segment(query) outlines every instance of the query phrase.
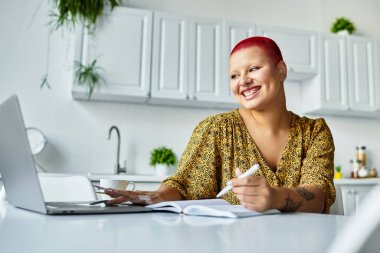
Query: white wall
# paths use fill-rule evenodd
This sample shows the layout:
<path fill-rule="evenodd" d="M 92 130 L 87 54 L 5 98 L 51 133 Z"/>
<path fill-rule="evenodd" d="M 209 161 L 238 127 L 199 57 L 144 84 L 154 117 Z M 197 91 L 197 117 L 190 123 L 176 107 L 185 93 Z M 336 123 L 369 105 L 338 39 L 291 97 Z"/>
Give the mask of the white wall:
<path fill-rule="evenodd" d="M 122 142 L 121 159 L 126 159 L 129 172 L 134 173 L 149 174 L 153 171 L 148 165 L 149 153 L 152 148 L 163 145 L 173 148 L 177 155 L 181 154 L 195 125 L 206 116 L 221 112 L 213 110 L 151 106 L 145 105 L 90 102 L 78 102 L 71 98 L 70 68 L 72 63 L 72 54 L 73 36 L 67 32 L 56 31 L 52 34 L 50 52 L 47 53 L 49 0 L 14 1 L 0 0 L 0 102 L 15 92 L 19 95 L 27 126 L 39 127 L 49 138 L 48 148 L 36 158 L 49 172 L 59 172 L 82 173 L 93 172 L 112 173 L 116 154 L 116 138 L 107 139 L 110 125 L 116 125 L 121 129 Z M 380 38 L 380 31 L 377 26 L 380 21 L 379 13 L 380 1 L 372 0 L 269 0 L 265 1 L 249 0 L 131 0 L 125 2 L 131 6 L 176 13 L 237 20 L 317 31 L 328 31 L 331 23 L 338 16 L 345 15 L 355 21 L 360 34 L 375 38 Z M 369 147 L 370 161 L 380 169 L 380 148 L 379 120 L 331 117 L 325 117 L 333 133 L 336 147 L 336 164 L 342 164 L 346 175 L 349 171 L 349 159 L 353 157 L 355 144 L 364 144 Z M 287 96 L 289 109 L 299 113 L 300 83 L 287 83 Z M 48 73 L 52 89 L 39 89 L 40 79 L 46 72 L 46 62 L 47 56 L 50 62 Z"/>

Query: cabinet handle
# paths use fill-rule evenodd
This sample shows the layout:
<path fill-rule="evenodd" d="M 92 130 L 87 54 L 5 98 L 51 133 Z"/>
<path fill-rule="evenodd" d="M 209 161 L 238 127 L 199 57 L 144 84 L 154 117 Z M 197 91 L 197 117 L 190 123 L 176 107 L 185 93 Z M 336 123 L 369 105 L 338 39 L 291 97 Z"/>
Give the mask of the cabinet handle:
<path fill-rule="evenodd" d="M 195 96 L 193 96 L 193 100 L 197 100 L 197 97 Z"/>

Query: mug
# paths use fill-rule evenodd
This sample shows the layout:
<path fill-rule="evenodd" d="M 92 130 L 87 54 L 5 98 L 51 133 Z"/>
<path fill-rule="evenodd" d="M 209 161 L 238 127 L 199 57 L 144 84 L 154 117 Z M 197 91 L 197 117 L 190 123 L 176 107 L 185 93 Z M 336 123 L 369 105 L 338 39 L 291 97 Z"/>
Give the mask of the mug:
<path fill-rule="evenodd" d="M 109 189 L 122 190 L 128 190 L 133 191 L 135 188 L 135 183 L 131 181 L 125 180 L 104 179 L 103 179 L 100 179 L 100 187 Z M 105 194 L 102 194 L 102 199 L 110 199 L 111 197 Z"/>

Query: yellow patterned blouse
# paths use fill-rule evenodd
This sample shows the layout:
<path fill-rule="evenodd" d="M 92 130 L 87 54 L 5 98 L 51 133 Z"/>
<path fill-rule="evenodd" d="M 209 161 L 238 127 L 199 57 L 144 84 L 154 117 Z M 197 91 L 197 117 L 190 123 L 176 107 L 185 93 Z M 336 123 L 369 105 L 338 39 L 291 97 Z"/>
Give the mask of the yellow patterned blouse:
<path fill-rule="evenodd" d="M 235 168 L 240 168 L 243 172 L 249 169 L 253 164 L 258 163 L 261 168 L 253 175 L 264 176 L 272 187 L 284 187 L 291 188 L 303 186 L 319 186 L 325 194 L 325 208 L 324 212 L 328 213 L 330 206 L 335 202 L 335 189 L 333 183 L 333 173 L 334 145 L 331 133 L 323 118 L 313 120 L 306 117 L 300 117 L 292 112 L 291 127 L 287 143 L 275 173 L 270 169 L 261 156 L 237 109 L 230 112 L 208 117 L 197 125 L 187 146 L 180 160 L 177 171 L 174 175 L 164 180 L 163 184 L 171 186 L 178 190 L 185 199 L 197 199 L 214 198 L 217 194 L 226 184 L 230 180 L 235 177 Z M 222 197 L 232 204 L 239 204 L 239 201 L 231 191 Z"/>

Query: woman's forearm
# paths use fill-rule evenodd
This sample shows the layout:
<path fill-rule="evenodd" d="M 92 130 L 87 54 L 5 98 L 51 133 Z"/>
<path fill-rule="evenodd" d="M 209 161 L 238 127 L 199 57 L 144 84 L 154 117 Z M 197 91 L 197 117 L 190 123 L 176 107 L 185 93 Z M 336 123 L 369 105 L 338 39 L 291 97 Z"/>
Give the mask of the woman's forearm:
<path fill-rule="evenodd" d="M 290 189 L 292 188 L 275 188 L 276 193 L 275 208 L 280 210 L 284 212 L 307 212 L 322 213 L 324 210 L 325 201 L 325 197 L 323 191 L 319 187 L 313 186 L 304 186 L 306 187 L 301 187 Z"/>
<path fill-rule="evenodd" d="M 179 192 L 178 190 L 170 186 L 164 184 L 163 183 L 157 191 L 163 199 L 165 201 L 183 200 L 184 198 Z"/>

